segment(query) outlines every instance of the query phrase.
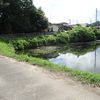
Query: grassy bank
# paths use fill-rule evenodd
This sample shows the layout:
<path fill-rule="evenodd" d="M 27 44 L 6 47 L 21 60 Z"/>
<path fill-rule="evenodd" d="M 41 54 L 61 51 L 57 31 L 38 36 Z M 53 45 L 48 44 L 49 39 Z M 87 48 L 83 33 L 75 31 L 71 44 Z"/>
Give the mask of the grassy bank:
<path fill-rule="evenodd" d="M 75 77 L 82 82 L 89 84 L 94 84 L 92 85 L 100 86 L 100 74 L 95 74 L 81 71 L 77 70 L 74 70 L 67 67 L 54 64 L 46 60 L 45 60 L 38 58 L 33 57 L 26 55 L 16 55 L 13 47 L 9 44 L 8 44 L 2 40 L 0 40 L 0 54 L 6 56 L 14 58 L 20 61 L 22 61 L 29 62 L 29 63 L 34 65 L 38 65 L 42 67 L 46 68 L 52 71 L 63 72 L 67 73 L 67 74 L 72 76 Z"/>
<path fill-rule="evenodd" d="M 5 41 L 0 39 L 0 54 L 3 55 L 10 57 L 13 57 L 15 55 L 15 51 L 13 47 L 12 48 L 11 44 L 6 43 Z"/>

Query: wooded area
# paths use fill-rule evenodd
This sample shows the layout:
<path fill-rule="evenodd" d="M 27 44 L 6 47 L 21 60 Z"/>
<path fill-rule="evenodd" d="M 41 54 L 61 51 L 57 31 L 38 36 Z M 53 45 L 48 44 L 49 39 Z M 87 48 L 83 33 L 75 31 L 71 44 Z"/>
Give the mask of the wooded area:
<path fill-rule="evenodd" d="M 7 33 L 5 34 L 12 33 L 21 33 L 25 32 L 23 33 L 37 32 L 37 31 L 39 32 L 47 28 L 48 26 L 48 19 L 46 18 L 44 13 L 41 8 L 36 8 L 33 3 L 32 0 L 0 0 L 0 33 Z"/>

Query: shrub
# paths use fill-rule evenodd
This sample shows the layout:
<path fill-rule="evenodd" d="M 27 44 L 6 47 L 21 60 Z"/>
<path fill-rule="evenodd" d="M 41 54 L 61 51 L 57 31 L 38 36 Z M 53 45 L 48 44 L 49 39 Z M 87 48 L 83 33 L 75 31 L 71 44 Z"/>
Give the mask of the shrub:
<path fill-rule="evenodd" d="M 93 28 L 88 27 L 84 27 L 78 26 L 69 31 L 69 42 L 83 42 L 94 41 L 96 39 L 95 34 L 92 29 Z"/>
<path fill-rule="evenodd" d="M 100 29 L 94 29 L 95 35 L 97 40 L 100 39 Z"/>
<path fill-rule="evenodd" d="M 74 28 L 73 29 L 68 31 L 69 32 L 64 32 L 53 34 L 55 35 L 45 35 L 33 37 L 29 37 L 17 38 L 16 40 L 12 40 L 10 41 L 13 45 L 15 49 L 19 49 L 32 48 L 40 46 L 48 45 L 57 44 L 67 44 L 69 42 L 85 42 L 94 41 L 96 38 L 97 35 L 97 39 L 100 39 L 100 30 L 95 30 L 89 27 L 84 27 L 78 26 Z"/>
<path fill-rule="evenodd" d="M 53 35 L 47 35 L 49 36 L 45 37 L 46 43 L 49 44 L 56 44 L 56 37 Z"/>
<path fill-rule="evenodd" d="M 13 45 L 15 49 L 23 49 L 27 48 L 29 44 L 28 41 L 27 41 L 24 39 L 20 39 L 16 40 L 12 40 Z"/>
<path fill-rule="evenodd" d="M 63 32 L 56 35 L 57 44 L 58 43 L 62 44 L 60 43 L 62 43 L 66 44 L 64 43 L 68 43 L 68 33 L 67 32 Z"/>

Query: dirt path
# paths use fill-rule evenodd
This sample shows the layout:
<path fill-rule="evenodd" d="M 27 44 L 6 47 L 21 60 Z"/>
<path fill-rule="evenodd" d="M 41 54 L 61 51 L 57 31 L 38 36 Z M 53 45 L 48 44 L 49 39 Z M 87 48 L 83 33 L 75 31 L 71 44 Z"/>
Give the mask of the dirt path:
<path fill-rule="evenodd" d="M 100 100 L 100 89 L 98 88 L 94 88 L 87 86 L 82 85 L 78 82 L 75 81 L 70 78 L 65 78 L 61 75 L 60 77 L 58 74 L 58 76 L 49 72 L 47 72 L 43 69 L 38 67 L 27 64 L 26 63 L 18 62 L 12 59 L 6 57 L 0 56 L 0 100 Z"/>

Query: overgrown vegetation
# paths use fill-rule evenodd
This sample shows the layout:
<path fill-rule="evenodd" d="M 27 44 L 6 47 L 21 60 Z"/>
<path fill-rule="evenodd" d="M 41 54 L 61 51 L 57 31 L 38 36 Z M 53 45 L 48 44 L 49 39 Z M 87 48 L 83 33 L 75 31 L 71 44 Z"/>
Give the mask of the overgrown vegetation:
<path fill-rule="evenodd" d="M 72 42 L 87 42 L 96 40 L 96 37 L 94 32 L 92 28 L 88 27 L 83 27 L 79 26 L 74 28 L 70 31 L 69 32 L 69 41 Z"/>
<path fill-rule="evenodd" d="M 74 28 L 73 29 L 66 32 L 57 33 L 52 35 L 43 35 L 37 36 L 33 37 L 35 36 L 29 38 L 29 37 L 13 38 L 7 40 L 13 45 L 15 49 L 19 49 L 34 48 L 40 46 L 48 45 L 61 44 L 66 44 L 72 42 L 70 43 L 80 42 L 84 42 L 95 41 L 97 37 L 98 40 L 100 37 L 100 30 L 95 29 L 95 30 L 89 27 L 83 27 L 79 26 Z"/>
<path fill-rule="evenodd" d="M 93 28 L 97 41 L 98 40 L 100 39 L 100 29 Z"/>
<path fill-rule="evenodd" d="M 100 74 L 96 74 L 87 72 L 83 72 L 78 70 L 74 70 L 67 67 L 54 64 L 46 60 L 45 60 L 38 58 L 33 57 L 26 55 L 16 55 L 13 47 L 9 44 L 8 44 L 2 40 L 0 40 L 0 54 L 5 56 L 12 57 L 20 61 L 23 61 L 28 62 L 34 65 L 38 65 L 46 68 L 52 71 L 62 72 L 67 73 L 67 74 L 77 78 L 79 80 L 84 83 L 91 84 L 98 86 L 100 86 Z"/>

